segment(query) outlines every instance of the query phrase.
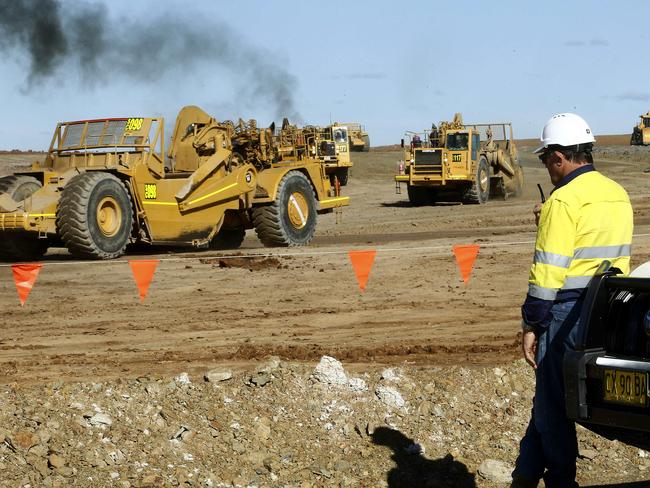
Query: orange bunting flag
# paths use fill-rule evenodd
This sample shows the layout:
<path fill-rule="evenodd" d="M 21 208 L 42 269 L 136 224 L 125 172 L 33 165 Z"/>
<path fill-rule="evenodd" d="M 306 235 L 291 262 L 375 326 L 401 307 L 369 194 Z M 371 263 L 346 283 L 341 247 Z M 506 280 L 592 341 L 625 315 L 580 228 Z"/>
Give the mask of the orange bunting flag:
<path fill-rule="evenodd" d="M 160 260 L 130 260 L 129 264 L 133 273 L 136 284 L 138 288 L 141 302 L 143 302 L 147 294 L 159 261 Z"/>
<path fill-rule="evenodd" d="M 473 266 L 479 251 L 479 245 L 455 245 L 452 249 L 456 259 L 463 280 L 466 285 L 469 281 L 473 268 Z"/>
<path fill-rule="evenodd" d="M 376 254 L 376 250 L 369 250 L 367 251 L 349 251 L 349 257 L 356 275 L 361 292 L 364 292 L 374 260 Z"/>
<path fill-rule="evenodd" d="M 12 266 L 12 270 L 15 284 L 21 305 L 23 307 L 33 287 L 42 266 L 42 264 L 16 264 Z"/>

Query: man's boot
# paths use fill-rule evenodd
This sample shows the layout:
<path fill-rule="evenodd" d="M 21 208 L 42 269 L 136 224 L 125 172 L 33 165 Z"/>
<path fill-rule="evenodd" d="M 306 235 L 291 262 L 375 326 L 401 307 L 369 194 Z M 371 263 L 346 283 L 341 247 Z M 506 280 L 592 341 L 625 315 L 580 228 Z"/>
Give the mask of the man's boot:
<path fill-rule="evenodd" d="M 520 476 L 514 476 L 511 484 L 511 488 L 537 488 L 539 481 L 532 480 L 532 479 Z"/>

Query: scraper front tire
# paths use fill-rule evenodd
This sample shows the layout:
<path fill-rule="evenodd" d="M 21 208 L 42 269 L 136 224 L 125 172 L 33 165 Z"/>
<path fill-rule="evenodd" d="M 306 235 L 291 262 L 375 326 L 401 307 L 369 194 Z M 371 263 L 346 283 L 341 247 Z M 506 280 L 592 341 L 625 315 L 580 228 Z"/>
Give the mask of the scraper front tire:
<path fill-rule="evenodd" d="M 483 204 L 488 202 L 490 191 L 490 175 L 489 166 L 485 157 L 482 155 L 478 163 L 472 184 L 466 191 L 463 199 L 465 203 L 476 204 Z"/>
<path fill-rule="evenodd" d="M 113 259 L 123 254 L 130 239 L 133 222 L 133 213 L 131 199 L 125 186 L 117 177 L 109 173 L 97 172 L 87 172 L 73 177 L 63 190 L 57 213 L 57 228 L 61 238 L 71 254 L 79 257 L 93 259 Z"/>
<path fill-rule="evenodd" d="M 315 232 L 316 224 L 316 202 L 314 191 L 308 178 L 299 171 L 294 170 L 287 173 L 280 182 L 274 202 L 268 204 L 256 206 L 252 209 L 253 223 L 258 237 L 263 244 L 270 247 L 307 245 L 311 240 Z"/>

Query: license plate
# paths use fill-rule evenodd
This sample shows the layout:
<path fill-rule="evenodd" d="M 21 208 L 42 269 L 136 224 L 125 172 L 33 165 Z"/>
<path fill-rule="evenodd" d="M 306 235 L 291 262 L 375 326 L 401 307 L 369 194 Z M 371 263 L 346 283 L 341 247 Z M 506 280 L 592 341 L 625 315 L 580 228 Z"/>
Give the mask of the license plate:
<path fill-rule="evenodd" d="M 605 369 L 603 385 L 605 401 L 641 407 L 646 407 L 648 403 L 648 377 L 647 373 L 624 371 L 612 369 Z"/>

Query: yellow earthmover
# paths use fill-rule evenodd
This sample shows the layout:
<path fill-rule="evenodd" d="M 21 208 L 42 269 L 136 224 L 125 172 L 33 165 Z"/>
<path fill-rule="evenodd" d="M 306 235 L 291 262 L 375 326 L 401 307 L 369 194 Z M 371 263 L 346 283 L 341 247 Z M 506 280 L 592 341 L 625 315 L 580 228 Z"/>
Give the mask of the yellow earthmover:
<path fill-rule="evenodd" d="M 407 132 L 408 144 L 402 139 L 404 151 L 404 160 L 400 162 L 398 173 L 395 177 L 396 193 L 401 193 L 401 183 L 406 184 L 409 200 L 414 205 L 432 204 L 438 201 L 460 201 L 466 203 L 482 204 L 487 202 L 492 195 L 506 198 L 519 195 L 523 189 L 524 178 L 513 137 L 512 125 L 508 123 L 467 124 L 463 123 L 461 114 L 457 113 L 451 122 L 441 122 L 438 128 L 433 124 L 431 131 Z"/>
<path fill-rule="evenodd" d="M 326 173 L 330 178 L 331 185 L 336 186 L 346 186 L 349 178 L 349 170 L 353 165 L 350 152 L 351 148 L 348 136 L 348 128 L 342 125 L 334 124 L 326 127 L 308 126 L 296 130 L 303 134 L 306 139 L 311 150 L 312 156 L 320 160 L 324 167 Z"/>
<path fill-rule="evenodd" d="M 29 170 L 0 178 L 0 258 L 7 260 L 38 260 L 50 246 L 63 246 L 78 258 L 111 259 L 120 256 L 130 243 L 221 248 L 237 248 L 242 244 L 247 229 L 253 228 L 265 246 L 297 246 L 309 244 L 316 230 L 316 214 L 329 212 L 349 204 L 349 197 L 340 196 L 338 188 L 333 187 L 320 161 L 310 155 L 305 140 L 279 131 L 276 135 L 274 125 L 260 130 L 255 121 L 219 122 L 198 107 L 190 106 L 182 108 L 177 118 L 169 152 L 164 148 L 164 122 L 162 118 L 133 117 L 62 122 L 57 125 L 46 157 Z"/>
<path fill-rule="evenodd" d="M 339 123 L 338 125 L 347 127 L 348 132 L 349 142 L 351 151 L 366 152 L 370 151 L 370 139 L 368 134 L 366 131 L 364 126 L 358 123 L 349 122 L 347 123 Z"/>
<path fill-rule="evenodd" d="M 640 120 L 638 124 L 633 128 L 633 132 L 631 136 L 630 145 L 650 145 L 650 111 L 645 114 L 639 116 Z"/>

